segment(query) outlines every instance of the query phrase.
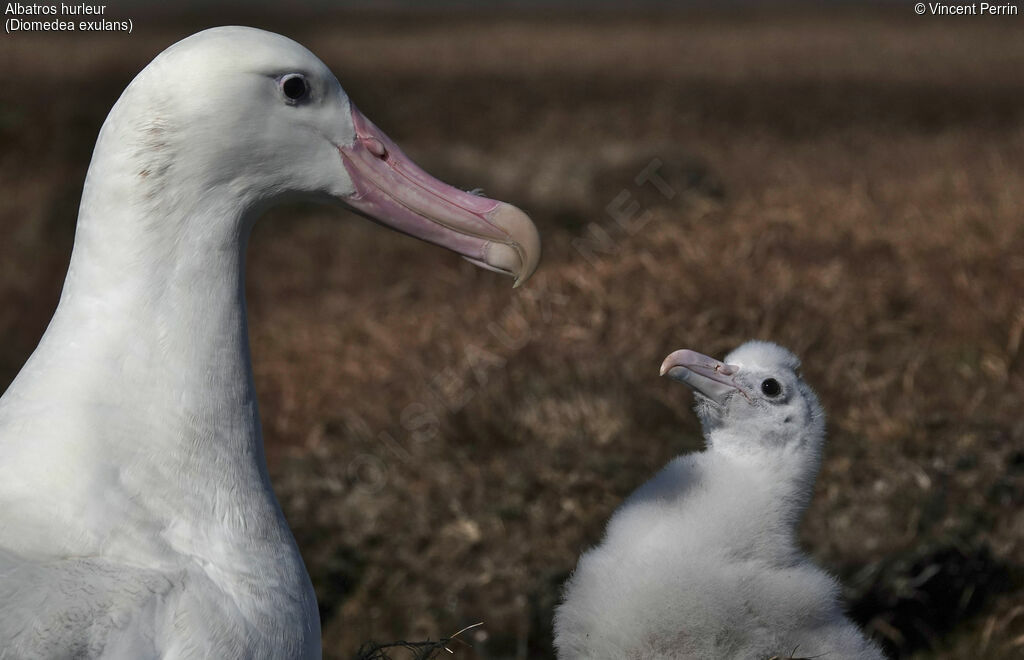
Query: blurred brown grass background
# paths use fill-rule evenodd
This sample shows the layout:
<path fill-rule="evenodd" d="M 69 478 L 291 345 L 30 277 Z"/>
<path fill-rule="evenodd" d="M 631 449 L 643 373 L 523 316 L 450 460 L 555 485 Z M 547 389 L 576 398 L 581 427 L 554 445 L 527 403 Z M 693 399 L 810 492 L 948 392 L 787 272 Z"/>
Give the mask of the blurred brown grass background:
<path fill-rule="evenodd" d="M 99 125 L 125 83 L 161 49 L 205 25 L 239 21 L 282 32 L 304 43 L 331 67 L 360 108 L 436 176 L 526 208 L 543 232 L 545 255 L 536 278 L 523 287 L 338 210 L 315 207 L 278 208 L 256 227 L 249 251 L 249 313 L 255 372 L 274 483 L 315 582 L 322 607 L 326 658 L 349 658 L 365 640 L 438 638 L 479 620 L 486 622 L 456 658 L 550 658 L 550 611 L 579 553 L 599 539 L 604 522 L 620 500 L 676 454 L 701 447 L 686 389 L 657 378 L 661 357 L 682 346 L 719 356 L 747 338 L 772 339 L 797 351 L 829 414 L 830 445 L 801 537 L 814 558 L 844 578 L 855 616 L 902 658 L 1019 658 L 1024 652 L 1024 355 L 1024 17 L 922 19 L 902 10 L 563 14 L 373 15 L 138 22 L 133 36 L 5 35 L 0 46 L 6 84 L 0 87 L 0 387 L 9 383 L 38 340 L 56 303 L 70 250 L 81 183 Z M 652 163 L 674 191 L 671 198 L 635 178 Z M 607 210 L 635 203 L 639 214 L 624 229 Z"/>

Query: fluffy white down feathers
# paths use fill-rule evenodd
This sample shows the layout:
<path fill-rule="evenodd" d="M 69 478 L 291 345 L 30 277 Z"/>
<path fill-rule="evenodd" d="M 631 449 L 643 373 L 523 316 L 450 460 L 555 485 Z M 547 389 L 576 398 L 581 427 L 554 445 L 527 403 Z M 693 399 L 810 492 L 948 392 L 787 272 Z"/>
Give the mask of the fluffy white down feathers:
<path fill-rule="evenodd" d="M 582 555 L 555 616 L 555 643 L 560 660 L 765 659 L 774 656 L 826 657 L 830 660 L 881 659 L 883 654 L 843 614 L 836 580 L 812 563 L 797 545 L 795 527 L 809 499 L 824 438 L 824 414 L 813 392 L 798 375 L 799 361 L 786 349 L 764 342 L 747 342 L 720 362 L 691 351 L 678 351 L 667 358 L 662 372 L 696 390 L 696 408 L 705 430 L 707 451 L 679 457 L 631 495 L 612 517 L 600 544 Z"/>

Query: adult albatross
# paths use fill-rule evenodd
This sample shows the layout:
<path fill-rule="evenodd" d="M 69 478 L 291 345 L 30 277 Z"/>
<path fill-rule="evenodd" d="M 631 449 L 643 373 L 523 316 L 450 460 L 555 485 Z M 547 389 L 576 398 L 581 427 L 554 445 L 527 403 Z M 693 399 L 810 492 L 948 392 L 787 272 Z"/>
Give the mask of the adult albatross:
<path fill-rule="evenodd" d="M 0 658 L 315 658 L 321 655 L 318 612 L 312 585 L 268 479 L 251 370 L 244 299 L 244 251 L 250 227 L 263 208 L 285 198 L 308 197 L 334 200 L 384 225 L 453 250 L 481 266 L 527 279 L 539 259 L 539 237 L 531 221 L 515 207 L 448 187 L 415 166 L 394 143 L 356 109 L 327 67 L 305 48 L 282 36 L 249 28 L 225 27 L 200 32 L 168 48 L 138 75 L 118 100 L 100 131 L 83 192 L 71 263 L 56 312 L 39 345 L 0 401 Z"/>

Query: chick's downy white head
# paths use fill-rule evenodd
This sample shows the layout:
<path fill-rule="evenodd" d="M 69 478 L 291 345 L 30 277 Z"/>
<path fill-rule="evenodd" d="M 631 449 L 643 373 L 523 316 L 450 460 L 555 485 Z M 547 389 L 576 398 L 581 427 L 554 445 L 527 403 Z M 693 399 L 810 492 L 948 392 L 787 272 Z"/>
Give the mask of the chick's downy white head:
<path fill-rule="evenodd" d="M 749 341 L 734 350 L 721 362 L 705 355 L 686 349 L 673 352 L 662 362 L 661 373 L 690 387 L 695 393 L 696 403 L 695 408 L 704 428 L 709 444 L 717 448 L 738 450 L 745 453 L 762 449 L 806 450 L 816 453 L 823 441 L 825 414 L 815 394 L 800 376 L 800 360 L 787 349 L 769 342 Z"/>

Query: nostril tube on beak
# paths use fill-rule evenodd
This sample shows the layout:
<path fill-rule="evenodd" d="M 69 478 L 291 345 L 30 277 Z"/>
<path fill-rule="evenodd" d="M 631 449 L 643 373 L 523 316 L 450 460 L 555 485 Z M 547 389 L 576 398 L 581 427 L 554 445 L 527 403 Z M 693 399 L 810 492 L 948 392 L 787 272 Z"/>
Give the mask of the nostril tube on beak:
<path fill-rule="evenodd" d="M 366 149 L 375 156 L 382 159 L 386 158 L 388 154 L 386 147 L 380 140 L 374 137 L 361 137 L 360 140 Z"/>

